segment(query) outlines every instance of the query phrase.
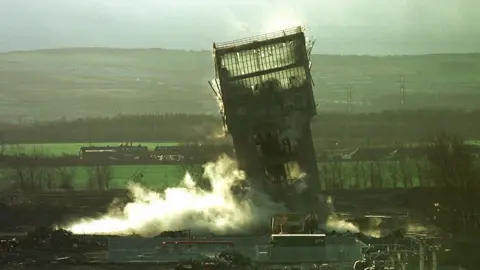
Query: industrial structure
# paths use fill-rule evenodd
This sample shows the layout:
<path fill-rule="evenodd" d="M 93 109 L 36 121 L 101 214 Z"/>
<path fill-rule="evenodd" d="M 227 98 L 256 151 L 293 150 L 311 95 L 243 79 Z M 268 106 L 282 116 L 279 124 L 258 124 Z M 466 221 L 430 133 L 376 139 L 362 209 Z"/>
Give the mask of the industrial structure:
<path fill-rule="evenodd" d="M 110 159 L 113 160 L 133 160 L 148 159 L 149 155 L 148 147 L 140 145 L 134 145 L 131 143 L 126 143 L 119 146 L 95 146 L 81 147 L 79 153 L 79 159 L 94 160 Z"/>
<path fill-rule="evenodd" d="M 438 248 L 416 237 L 410 236 L 403 238 L 393 238 L 389 236 L 378 238 L 369 237 L 361 234 L 347 233 L 343 234 L 323 233 L 313 234 L 273 234 L 267 237 L 253 236 L 236 237 L 218 236 L 214 238 L 184 237 L 162 237 L 146 238 L 134 236 L 130 237 L 108 237 L 108 258 L 111 263 L 143 262 L 168 263 L 172 264 L 184 261 L 199 260 L 203 258 L 212 256 L 226 250 L 233 250 L 250 259 L 258 269 L 351 269 L 358 270 L 372 269 L 405 270 L 434 270 L 445 269 L 439 267 L 438 257 Z"/>
<path fill-rule="evenodd" d="M 291 29 L 250 38 L 223 43 L 213 43 L 213 53 L 216 78 L 209 82 L 219 102 L 225 130 L 232 137 L 235 154 L 240 169 L 244 170 L 251 182 L 268 191 L 275 198 L 280 198 L 290 189 L 289 184 L 299 179 L 298 171 L 302 172 L 302 177 L 312 193 L 320 191 L 320 181 L 309 121 L 316 115 L 316 106 L 313 93 L 313 84 L 310 72 L 310 53 L 314 42 L 307 40 L 302 26 Z"/>

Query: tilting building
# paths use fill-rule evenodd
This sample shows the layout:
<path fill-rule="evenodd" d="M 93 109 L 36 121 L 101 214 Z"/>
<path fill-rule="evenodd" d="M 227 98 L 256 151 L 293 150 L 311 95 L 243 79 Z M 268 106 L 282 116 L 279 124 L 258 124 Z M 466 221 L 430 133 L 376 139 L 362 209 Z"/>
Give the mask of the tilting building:
<path fill-rule="evenodd" d="M 225 131 L 231 135 L 238 164 L 246 173 L 250 179 L 262 179 L 256 182 L 268 189 L 277 189 L 285 183 L 299 178 L 299 171 L 305 177 L 310 190 L 320 190 L 319 176 L 309 121 L 316 115 L 316 107 L 312 86 L 310 54 L 314 42 L 307 41 L 302 26 L 282 31 L 224 43 L 214 43 L 213 49 L 216 78 L 209 83 L 217 96 L 223 117 Z"/>

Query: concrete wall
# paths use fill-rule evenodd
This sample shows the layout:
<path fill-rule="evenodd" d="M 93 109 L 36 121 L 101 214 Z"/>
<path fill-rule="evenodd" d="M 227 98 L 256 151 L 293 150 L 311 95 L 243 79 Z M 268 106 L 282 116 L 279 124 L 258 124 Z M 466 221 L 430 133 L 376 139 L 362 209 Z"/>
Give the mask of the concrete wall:
<path fill-rule="evenodd" d="M 216 237 L 210 241 L 223 241 L 233 243 L 233 249 L 255 260 L 263 262 L 283 262 L 287 263 L 314 262 L 337 262 L 348 261 L 352 262 L 361 259 L 362 255 L 361 250 L 361 243 L 349 241 L 342 244 L 338 237 L 335 241 L 327 241 L 327 246 L 299 247 L 273 247 L 269 245 L 270 237 Z M 200 254 L 209 255 L 214 255 L 221 251 L 232 247 L 225 244 L 197 244 L 187 245 L 183 244 L 179 247 L 173 243 L 169 244 L 164 244 L 164 242 L 180 241 L 186 241 L 189 239 L 181 238 L 152 238 L 130 237 L 109 238 L 109 247 L 108 256 L 110 262 L 130 262 L 134 261 L 153 262 L 168 262 L 177 261 L 183 259 L 194 258 Z"/>
<path fill-rule="evenodd" d="M 228 245 L 220 244 L 215 244 L 201 245 L 197 244 L 189 245 L 184 245 L 179 249 L 175 249 L 175 244 L 163 244 L 164 242 L 179 241 L 186 241 L 189 239 L 183 238 L 152 238 L 130 237 L 113 237 L 109 239 L 108 257 L 110 262 L 129 262 L 133 261 L 158 262 L 176 261 L 182 258 L 184 259 L 190 256 L 195 256 L 200 253 L 203 254 L 215 254 L 223 250 L 230 248 Z M 233 243 L 233 248 L 237 251 L 252 258 L 256 258 L 256 245 L 264 245 L 268 243 L 269 237 L 232 237 L 228 238 L 218 237 L 214 239 L 210 239 L 217 242 L 224 241 Z"/>

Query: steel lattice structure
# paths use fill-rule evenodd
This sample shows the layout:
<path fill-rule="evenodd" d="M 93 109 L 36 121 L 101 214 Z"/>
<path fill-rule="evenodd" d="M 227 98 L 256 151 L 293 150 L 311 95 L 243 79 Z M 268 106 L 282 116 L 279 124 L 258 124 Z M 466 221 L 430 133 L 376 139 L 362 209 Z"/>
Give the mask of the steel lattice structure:
<path fill-rule="evenodd" d="M 225 129 L 232 137 L 237 160 L 240 166 L 251 178 L 264 179 L 264 186 L 273 185 L 270 183 L 283 183 L 294 177 L 291 172 L 299 167 L 308 177 L 308 184 L 312 190 L 318 191 L 320 187 L 316 158 L 311 135 L 310 122 L 317 112 L 313 92 L 313 85 L 310 72 L 310 53 L 313 43 L 308 41 L 301 26 L 273 33 L 229 42 L 213 44 L 213 53 L 216 78 L 209 82 L 219 102 Z"/>

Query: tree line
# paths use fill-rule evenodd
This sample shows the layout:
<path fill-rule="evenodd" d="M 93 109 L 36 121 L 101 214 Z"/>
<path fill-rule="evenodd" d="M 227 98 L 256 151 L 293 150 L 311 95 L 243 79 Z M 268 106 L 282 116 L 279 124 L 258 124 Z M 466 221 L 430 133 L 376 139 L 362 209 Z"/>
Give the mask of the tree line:
<path fill-rule="evenodd" d="M 406 159 L 402 160 L 378 162 L 351 162 L 347 163 L 335 161 L 320 164 L 319 169 L 323 190 L 400 188 L 409 189 L 415 187 L 428 187 L 427 202 L 416 202 L 423 213 L 451 233 L 464 232 L 480 232 L 480 167 L 479 157 L 472 156 L 463 140 L 447 133 L 437 133 L 428 144 L 428 152 L 423 160 L 415 161 Z M 67 167 L 50 167 L 44 168 L 25 165 L 11 167 L 6 173 L 6 177 L 11 181 L 13 189 L 28 192 L 39 192 L 48 190 L 69 189 L 75 189 L 74 180 L 78 173 L 77 168 Z M 98 165 L 83 168 L 87 173 L 86 185 L 88 190 L 105 190 L 109 189 L 115 167 Z M 191 172 L 196 180 L 203 181 L 201 166 L 193 166 L 184 165 L 183 170 Z M 137 172 L 131 177 L 133 182 L 142 183 L 143 174 Z"/>
<path fill-rule="evenodd" d="M 16 124 L 6 124 L 0 125 L 0 139 L 2 144 L 36 143 L 101 142 L 148 142 L 170 141 L 183 142 L 202 141 L 216 137 L 223 132 L 221 119 L 219 115 L 163 114 L 145 114 L 143 115 L 118 115 L 111 117 L 78 119 L 69 121 L 61 120 L 24 125 Z M 321 112 L 312 120 L 312 129 L 314 140 L 343 145 L 346 147 L 396 143 L 408 143 L 422 141 L 439 130 L 453 133 L 468 139 L 480 138 L 480 126 L 476 123 L 480 116 L 480 110 L 471 111 L 439 109 L 433 110 L 385 111 L 381 113 L 370 113 L 354 114 L 327 112 Z"/>
<path fill-rule="evenodd" d="M 455 136 L 443 132 L 434 135 L 428 143 L 428 152 L 424 159 L 420 161 L 401 160 L 385 162 L 381 164 L 377 162 L 352 162 L 348 163 L 349 168 L 344 167 L 346 163 L 336 161 L 320 164 L 320 176 L 324 189 L 362 189 L 403 188 L 407 189 L 418 186 L 429 187 L 424 196 L 429 198 L 427 203 L 423 202 L 414 202 L 430 220 L 444 230 L 457 237 L 462 237 L 466 235 L 472 239 L 480 233 L 480 176 L 479 159 L 471 155 L 464 141 Z M 26 192 L 39 192 L 50 190 L 64 189 L 69 190 L 74 189 L 74 181 L 78 168 L 54 167 L 44 168 L 24 166 L 10 168 L 7 174 L 14 190 L 20 190 Z M 90 190 L 108 190 L 111 184 L 114 168 L 109 166 L 94 166 L 83 168 L 87 172 L 86 187 Z M 202 171 L 199 166 L 186 166 L 182 169 L 190 171 L 201 187 L 208 187 L 201 177 Z M 143 174 L 140 170 L 131 177 L 132 182 L 143 184 Z M 471 256 L 466 260 L 472 260 Z"/>

